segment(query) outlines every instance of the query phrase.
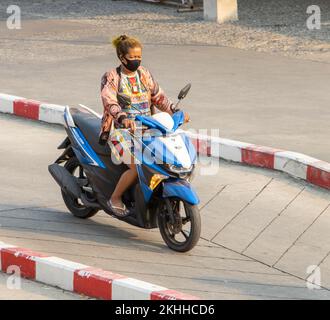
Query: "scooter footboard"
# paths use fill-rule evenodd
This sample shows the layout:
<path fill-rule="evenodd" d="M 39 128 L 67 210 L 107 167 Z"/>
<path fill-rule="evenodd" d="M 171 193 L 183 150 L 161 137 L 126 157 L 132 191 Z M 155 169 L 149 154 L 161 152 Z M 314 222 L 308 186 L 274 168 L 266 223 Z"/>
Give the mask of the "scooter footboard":
<path fill-rule="evenodd" d="M 195 191 L 191 185 L 186 181 L 181 179 L 177 179 L 177 180 L 168 181 L 164 181 L 163 184 L 163 192 L 162 196 L 165 198 L 174 197 L 181 199 L 187 202 L 192 205 L 197 205 L 200 201 Z"/>

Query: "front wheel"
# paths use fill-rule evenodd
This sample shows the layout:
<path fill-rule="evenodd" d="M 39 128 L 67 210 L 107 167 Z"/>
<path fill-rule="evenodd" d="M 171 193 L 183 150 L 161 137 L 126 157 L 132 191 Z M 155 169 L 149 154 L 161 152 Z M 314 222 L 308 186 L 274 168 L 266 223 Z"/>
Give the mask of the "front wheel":
<path fill-rule="evenodd" d="M 197 243 L 200 237 L 201 229 L 201 220 L 199 210 L 196 205 L 192 205 L 182 200 L 173 198 L 169 198 L 161 201 L 159 204 L 157 218 L 158 216 L 158 224 L 162 238 L 170 249 L 180 252 L 186 252 L 192 249 Z"/>

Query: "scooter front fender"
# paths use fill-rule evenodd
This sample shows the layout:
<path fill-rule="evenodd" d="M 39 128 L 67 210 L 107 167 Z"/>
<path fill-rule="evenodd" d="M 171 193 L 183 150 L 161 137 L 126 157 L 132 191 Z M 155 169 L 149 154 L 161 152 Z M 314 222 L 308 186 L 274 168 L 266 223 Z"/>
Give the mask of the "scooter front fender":
<path fill-rule="evenodd" d="M 177 180 L 167 181 L 163 181 L 163 195 L 162 193 L 163 198 L 175 197 L 187 202 L 192 205 L 197 205 L 200 201 L 195 191 L 191 185 L 186 180 L 178 179 Z"/>

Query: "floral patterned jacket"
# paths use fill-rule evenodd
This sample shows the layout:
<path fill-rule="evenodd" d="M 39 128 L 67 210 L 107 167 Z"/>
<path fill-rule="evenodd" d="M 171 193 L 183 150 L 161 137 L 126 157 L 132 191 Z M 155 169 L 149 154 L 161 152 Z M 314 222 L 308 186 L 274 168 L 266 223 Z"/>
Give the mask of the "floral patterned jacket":
<path fill-rule="evenodd" d="M 115 68 L 104 74 L 101 81 L 101 95 L 103 106 L 104 108 L 99 141 L 101 144 L 105 144 L 109 136 L 110 131 L 113 119 L 118 120 L 120 116 L 126 115 L 119 103 L 117 99 L 117 94 L 119 90 L 120 82 L 120 68 Z M 142 84 L 147 88 L 148 92 L 150 109 L 153 106 L 164 112 L 172 113 L 171 108 L 173 104 L 167 97 L 164 92 L 160 87 L 151 74 L 146 68 L 140 66 L 138 70 Z"/>

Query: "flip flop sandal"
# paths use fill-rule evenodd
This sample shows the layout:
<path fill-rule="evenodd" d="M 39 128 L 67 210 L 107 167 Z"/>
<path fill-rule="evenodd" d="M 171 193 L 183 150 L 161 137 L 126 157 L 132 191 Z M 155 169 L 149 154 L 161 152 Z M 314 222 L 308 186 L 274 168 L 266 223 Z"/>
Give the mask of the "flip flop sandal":
<path fill-rule="evenodd" d="M 107 201 L 108 206 L 114 215 L 121 218 L 128 216 L 131 213 L 127 209 L 124 203 L 123 206 L 125 207 L 121 207 L 113 206 L 113 205 L 110 199 L 109 201 Z"/>

